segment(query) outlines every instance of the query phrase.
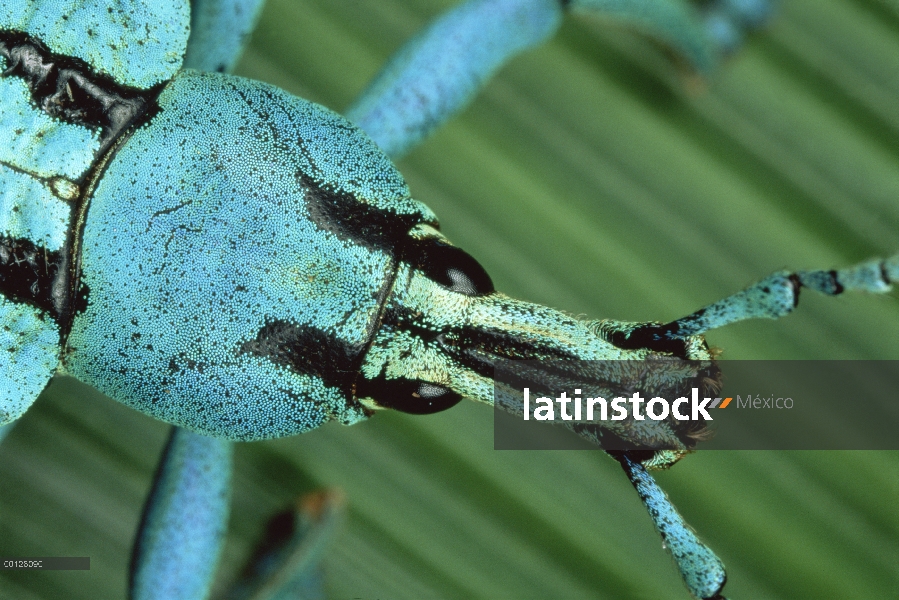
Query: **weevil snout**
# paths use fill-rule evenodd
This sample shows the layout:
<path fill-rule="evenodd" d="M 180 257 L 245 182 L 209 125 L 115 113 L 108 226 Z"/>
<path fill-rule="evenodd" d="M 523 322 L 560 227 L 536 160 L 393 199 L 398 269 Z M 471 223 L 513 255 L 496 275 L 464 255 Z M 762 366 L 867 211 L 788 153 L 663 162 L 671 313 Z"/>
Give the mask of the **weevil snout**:
<path fill-rule="evenodd" d="M 583 320 L 554 309 L 514 299 L 496 291 L 489 276 L 474 258 L 450 244 L 433 228 L 423 225 L 412 232 L 414 241 L 402 253 L 393 287 L 385 303 L 378 331 L 366 354 L 355 390 L 357 397 L 370 406 L 421 414 L 443 411 L 466 397 L 522 414 L 520 393 L 523 386 L 540 393 L 577 388 L 610 398 L 640 392 L 674 398 L 688 393 L 692 384 L 700 387 L 704 393 L 718 383 L 718 371 L 702 336 L 694 336 L 672 343 L 639 345 L 619 341 L 633 338 L 632 333 L 651 324 Z M 620 446 L 689 450 L 704 430 L 704 423 L 680 422 L 673 419 L 650 431 L 630 420 L 611 428 L 595 423 L 567 424 L 578 433 L 601 445 L 613 439 Z M 499 370 L 506 374 L 498 382 L 494 379 Z"/>

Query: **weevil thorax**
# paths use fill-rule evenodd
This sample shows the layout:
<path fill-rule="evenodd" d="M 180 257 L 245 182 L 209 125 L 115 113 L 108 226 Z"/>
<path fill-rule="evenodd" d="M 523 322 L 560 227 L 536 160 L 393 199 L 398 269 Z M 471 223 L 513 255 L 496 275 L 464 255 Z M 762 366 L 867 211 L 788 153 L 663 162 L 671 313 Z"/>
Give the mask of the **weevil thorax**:
<path fill-rule="evenodd" d="M 86 308 L 75 317 L 67 345 L 65 369 L 109 395 L 164 420 L 210 434 L 242 440 L 294 435 L 332 419 L 351 424 L 371 413 L 352 393 L 363 356 L 377 329 L 383 305 L 392 288 L 398 266 L 397 247 L 415 226 L 436 221 L 429 209 L 411 198 L 406 184 L 387 157 L 360 130 L 335 113 L 265 84 L 225 75 L 182 71 L 159 93 L 154 114 L 116 149 L 94 191 L 82 235 L 81 278 L 89 291 Z"/>

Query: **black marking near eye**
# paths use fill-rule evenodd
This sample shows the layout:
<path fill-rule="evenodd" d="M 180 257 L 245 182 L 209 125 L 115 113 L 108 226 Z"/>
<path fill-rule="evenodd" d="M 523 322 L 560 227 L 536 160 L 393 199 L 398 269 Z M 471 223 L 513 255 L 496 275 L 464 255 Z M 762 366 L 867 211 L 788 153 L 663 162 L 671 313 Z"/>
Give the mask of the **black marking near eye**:
<path fill-rule="evenodd" d="M 356 396 L 362 398 L 371 398 L 382 407 L 400 411 L 411 414 L 431 414 L 449 409 L 461 401 L 462 396 L 445 387 L 422 381 L 402 379 L 387 379 L 382 376 L 374 379 L 360 378 L 356 388 Z"/>
<path fill-rule="evenodd" d="M 414 214 L 400 214 L 377 208 L 359 199 L 350 193 L 334 189 L 330 186 L 320 184 L 304 173 L 298 173 L 297 176 L 306 192 L 305 198 L 310 220 L 321 230 L 331 233 L 339 239 L 367 248 L 382 251 L 392 256 L 407 242 L 409 230 L 421 222 L 421 216 Z"/>
<path fill-rule="evenodd" d="M 66 122 L 101 131 L 98 156 L 102 156 L 125 130 L 137 121 L 147 119 L 155 108 L 155 100 L 163 85 L 144 91 L 118 84 L 110 78 L 97 73 L 83 60 L 54 53 L 40 41 L 22 32 L 12 31 L 0 31 L 0 55 L 6 58 L 7 68 L 3 75 L 18 77 L 26 82 L 31 92 L 34 104 L 45 113 Z"/>
<path fill-rule="evenodd" d="M 332 334 L 315 327 L 307 325 L 299 325 L 285 320 L 272 320 L 260 329 L 255 339 L 244 342 L 241 348 L 241 352 L 263 357 L 296 373 L 317 376 L 328 386 L 341 390 L 350 398 L 354 381 L 360 365 L 363 345 L 351 345 Z"/>
<path fill-rule="evenodd" d="M 404 259 L 421 271 L 430 279 L 452 291 L 471 296 L 487 295 L 494 292 L 495 288 L 491 279 L 482 266 L 466 252 L 439 239 L 430 238 L 408 245 Z"/>
<path fill-rule="evenodd" d="M 316 327 L 301 325 L 281 320 L 276 320 L 268 323 L 259 331 L 255 339 L 245 342 L 239 351 L 265 358 L 296 373 L 319 377 L 327 386 L 340 390 L 349 403 L 357 398 L 372 398 L 383 407 L 414 414 L 428 414 L 448 409 L 461 401 L 461 396 L 445 388 L 430 383 L 404 380 L 387 380 L 382 377 L 369 381 L 358 374 L 366 345 L 351 345 Z"/>
<path fill-rule="evenodd" d="M 492 281 L 481 265 L 464 251 L 438 239 L 411 240 L 408 232 L 414 227 L 423 223 L 421 216 L 416 214 L 401 214 L 378 208 L 360 199 L 351 193 L 335 189 L 331 186 L 320 183 L 304 172 L 297 172 L 297 178 L 305 191 L 305 202 L 309 218 L 320 230 L 328 232 L 340 239 L 366 248 L 383 252 L 409 264 L 425 273 L 429 278 L 450 290 L 472 296 L 485 295 L 495 291 Z M 435 227 L 437 223 L 427 223 Z"/>

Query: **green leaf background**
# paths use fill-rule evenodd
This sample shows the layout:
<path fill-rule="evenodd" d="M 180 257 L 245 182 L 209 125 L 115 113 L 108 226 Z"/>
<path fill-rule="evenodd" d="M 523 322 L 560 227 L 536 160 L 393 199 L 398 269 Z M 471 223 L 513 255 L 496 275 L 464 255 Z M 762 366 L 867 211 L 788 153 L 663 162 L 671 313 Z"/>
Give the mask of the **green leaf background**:
<path fill-rule="evenodd" d="M 568 18 L 557 38 L 508 65 L 466 112 L 399 163 L 415 195 L 437 211 L 446 235 L 481 261 L 504 293 L 593 317 L 662 321 L 677 318 L 781 268 L 835 267 L 899 250 L 899 5 L 890 0 L 783 0 L 775 20 L 703 86 L 679 74 L 661 48 L 639 36 L 598 21 Z M 238 445 L 230 535 L 219 573 L 219 589 L 232 580 L 270 514 L 306 491 L 340 486 L 348 496 L 348 515 L 325 560 L 329 597 L 369 599 L 434 598 L 688 598 L 679 576 L 620 467 L 598 451 L 493 451 L 491 408 L 468 402 L 431 418 L 384 413 L 357 427 L 328 426 L 298 438 Z M 699 452 L 657 477 L 687 519 L 728 566 L 727 596 L 731 598 L 899 598 L 899 452 Z M 89 555 L 92 570 L 84 572 L 0 572 L 0 598 L 124 598 L 130 545 L 168 428 L 71 380 L 56 380 L 0 447 L 0 556 Z M 339 110 L 349 104 L 392 51 L 453 2 L 449 0 L 270 0 L 238 71 Z M 745 322 L 708 335 L 727 359 L 899 359 L 899 303 L 896 294 L 825 298 L 804 295 L 798 311 L 782 321 Z"/>

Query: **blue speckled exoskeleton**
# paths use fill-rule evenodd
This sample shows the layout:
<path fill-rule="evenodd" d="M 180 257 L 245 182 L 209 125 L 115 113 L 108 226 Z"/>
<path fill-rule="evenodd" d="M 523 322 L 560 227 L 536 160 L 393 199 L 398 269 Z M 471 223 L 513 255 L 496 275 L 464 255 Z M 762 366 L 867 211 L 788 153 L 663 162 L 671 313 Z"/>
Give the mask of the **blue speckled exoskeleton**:
<path fill-rule="evenodd" d="M 388 157 L 398 157 L 454 113 L 507 58 L 550 37 L 566 10 L 603 13 L 640 28 L 671 46 L 703 73 L 712 68 L 718 54 L 732 47 L 739 28 L 755 24 L 752 2 L 724 2 L 703 21 L 678 1 L 471 1 L 444 16 L 402 50 L 344 117 L 266 85 L 226 75 L 258 8 L 258 3 L 199 3 L 160 8 L 132 2 L 10 2 L 0 10 L 1 94 L 3 236 L 0 240 L 0 314 L 5 351 L 0 378 L 2 423 L 16 420 L 57 372 L 69 374 L 120 401 L 176 425 L 135 546 L 132 597 L 204 597 L 209 587 L 226 515 L 231 440 L 250 440 L 299 434 L 333 419 L 351 425 L 381 407 L 426 414 L 451 407 L 463 396 L 493 403 L 490 366 L 496 358 L 656 358 L 711 360 L 702 332 L 744 318 L 781 316 L 792 309 L 803 285 L 832 295 L 850 289 L 886 291 L 899 274 L 897 257 L 843 270 L 775 274 L 746 290 L 670 324 L 587 321 L 499 294 L 479 264 L 440 235 L 435 214 L 413 197 Z M 722 563 L 689 530 L 644 468 L 669 466 L 694 446 L 695 439 L 672 423 L 666 443 L 678 449 L 615 455 L 636 487 L 695 597 L 719 598 L 725 579 Z M 602 431 L 581 432 L 598 442 Z"/>

